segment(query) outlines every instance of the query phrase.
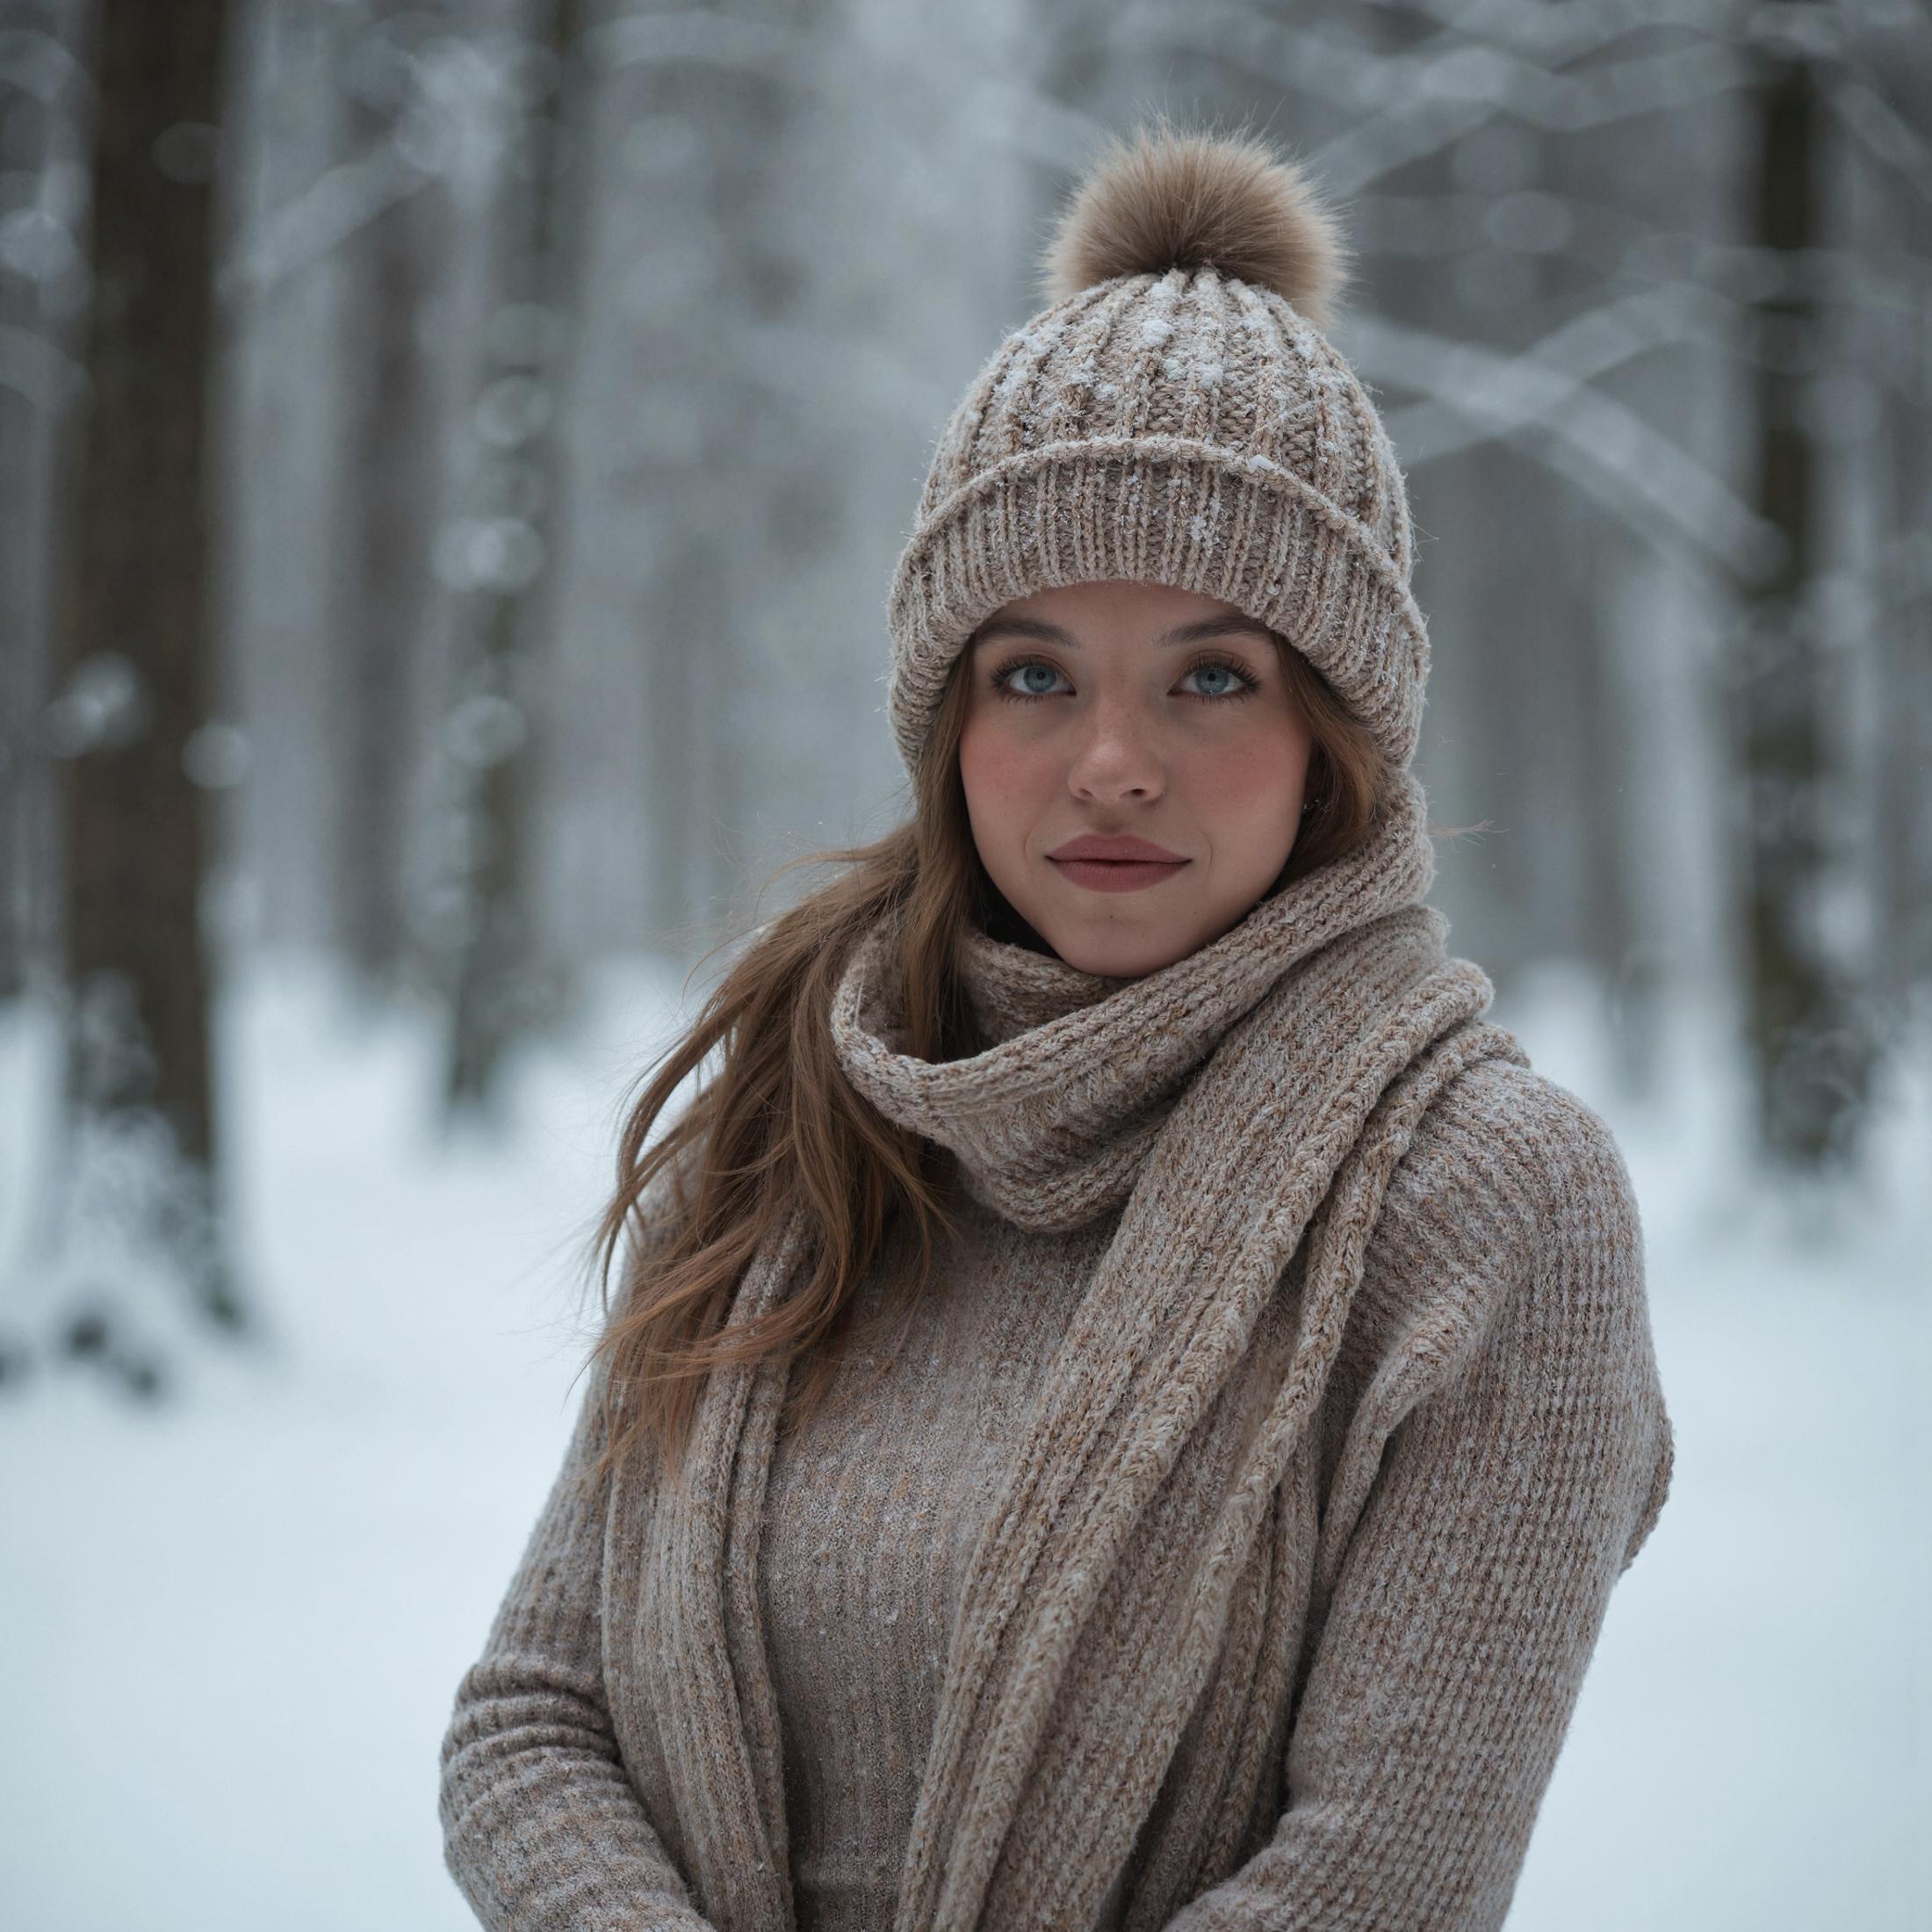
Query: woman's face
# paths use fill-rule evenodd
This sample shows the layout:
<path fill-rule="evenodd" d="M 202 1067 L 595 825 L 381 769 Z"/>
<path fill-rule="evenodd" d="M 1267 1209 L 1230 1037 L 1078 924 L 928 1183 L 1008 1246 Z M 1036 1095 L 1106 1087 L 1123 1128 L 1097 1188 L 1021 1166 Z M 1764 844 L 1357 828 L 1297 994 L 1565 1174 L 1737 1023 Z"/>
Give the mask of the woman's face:
<path fill-rule="evenodd" d="M 1185 956 L 1237 924 L 1277 877 L 1296 839 L 1313 736 L 1288 691 L 1272 635 L 1229 603 L 1172 587 L 1108 580 L 1042 590 L 1006 603 L 977 629 L 962 670 L 972 686 L 958 756 L 973 835 L 986 872 L 1015 910 L 1064 962 L 1094 975 L 1135 978 Z"/>

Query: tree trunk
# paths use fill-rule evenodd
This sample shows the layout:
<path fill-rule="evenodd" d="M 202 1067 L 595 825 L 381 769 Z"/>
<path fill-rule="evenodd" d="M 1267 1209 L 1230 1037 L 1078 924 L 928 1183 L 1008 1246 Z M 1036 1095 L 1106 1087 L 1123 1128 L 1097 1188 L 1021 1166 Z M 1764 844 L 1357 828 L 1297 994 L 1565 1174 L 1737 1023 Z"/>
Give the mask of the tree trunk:
<path fill-rule="evenodd" d="M 532 32 L 519 84 L 503 178 L 496 299 L 489 317 L 480 391 L 465 431 L 475 452 L 465 517 L 458 528 L 468 583 L 467 640 L 442 736 L 445 782 L 438 918 L 450 943 L 450 1027 L 443 1098 L 449 1114 L 487 1108 L 508 1049 L 549 1014 L 558 998 L 530 914 L 530 854 L 540 663 L 531 650 L 537 616 L 553 585 L 558 468 L 552 425 L 559 411 L 570 299 L 566 204 L 575 181 L 565 119 L 579 33 L 580 0 L 537 0 L 542 31 Z"/>
<path fill-rule="evenodd" d="M 103 1216 L 133 1215 L 126 1246 L 132 1266 L 164 1266 L 206 1316 L 233 1328 L 243 1320 L 219 1232 L 215 1182 L 217 1147 L 210 1063 L 210 964 L 200 920 L 205 829 L 190 740 L 208 715 L 211 677 L 209 483 L 205 429 L 212 345 L 213 177 L 226 20 L 224 0 L 184 0 L 162 9 L 139 0 L 105 0 L 97 31 L 91 308 L 84 338 L 90 396 L 82 432 L 76 527 L 68 533 L 67 607 L 57 639 L 54 748 L 62 758 L 64 962 L 68 994 L 66 1149 L 69 1228 L 97 1230 Z M 74 1319 L 68 1345 L 116 1357 L 105 1304 Z M 101 1279 L 96 1291 L 118 1299 L 126 1282 Z"/>
<path fill-rule="evenodd" d="M 75 324 L 84 299 L 86 270 L 76 230 L 83 211 L 67 184 L 84 165 L 87 111 L 76 23 L 68 9 L 49 9 L 45 28 L 21 26 L 15 37 L 22 76 L 33 68 L 36 42 L 52 56 L 41 65 L 57 83 L 14 86 L 0 119 L 0 177 L 9 185 L 3 213 L 21 235 L 19 244 L 0 252 L 0 1000 L 18 996 L 53 971 L 55 917 L 51 786 L 39 726 L 47 696 L 54 576 L 48 567 L 61 493 L 71 490 L 76 407 L 83 393 Z"/>
<path fill-rule="evenodd" d="M 1755 242 L 1790 265 L 1781 286 L 1758 305 L 1757 413 L 1760 425 L 1756 506 L 1786 539 L 1781 566 L 1752 588 L 1739 638 L 1742 660 L 1735 690 L 1741 774 L 1746 1024 L 1756 1082 L 1758 1132 L 1765 1151 L 1782 1164 L 1813 1169 L 1851 1157 L 1864 1109 L 1871 1059 L 1870 1039 L 1823 915 L 1835 856 L 1835 776 L 1830 727 L 1835 691 L 1806 594 L 1818 569 L 1817 454 L 1802 414 L 1803 391 L 1820 361 L 1820 321 L 1811 293 L 1796 280 L 1806 251 L 1820 246 L 1817 151 L 1821 115 L 1816 77 L 1806 60 L 1776 64 L 1760 90 Z"/>
<path fill-rule="evenodd" d="M 421 327 L 426 303 L 448 258 L 445 195 L 421 189 L 377 214 L 356 242 L 361 290 L 346 347 L 350 485 L 342 507 L 339 660 L 349 670 L 336 686 L 342 703 L 336 742 L 344 773 L 334 854 L 340 941 L 350 963 L 371 987 L 393 986 L 401 977 L 407 941 L 403 835 L 420 726 L 415 694 L 433 584 L 429 561 L 438 516 L 437 400 Z M 417 83 L 410 68 L 414 41 L 443 26 L 443 15 L 402 0 L 375 0 L 350 30 L 350 133 L 360 151 L 394 142 Z"/>

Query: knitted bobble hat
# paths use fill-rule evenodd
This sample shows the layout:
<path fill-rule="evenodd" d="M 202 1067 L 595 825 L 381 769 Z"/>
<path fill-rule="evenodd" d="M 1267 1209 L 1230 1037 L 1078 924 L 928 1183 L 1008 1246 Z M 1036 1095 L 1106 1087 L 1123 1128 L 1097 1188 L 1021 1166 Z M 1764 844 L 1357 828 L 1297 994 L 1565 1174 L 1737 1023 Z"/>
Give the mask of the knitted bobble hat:
<path fill-rule="evenodd" d="M 1418 734 L 1430 652 L 1424 618 L 1409 593 L 1414 539 L 1401 469 L 1366 389 L 1322 334 L 1346 269 L 1340 225 L 1301 171 L 1255 138 L 1179 132 L 1160 120 L 1105 148 L 1063 212 L 1041 264 L 1049 306 L 1006 340 L 977 377 L 941 435 L 889 597 L 888 712 L 903 762 L 916 776 L 953 664 L 979 623 L 1006 602 L 1038 589 L 1092 580 L 1128 580 L 1179 587 L 1229 602 L 1277 631 L 1317 667 L 1397 766 L 1409 765 Z"/>

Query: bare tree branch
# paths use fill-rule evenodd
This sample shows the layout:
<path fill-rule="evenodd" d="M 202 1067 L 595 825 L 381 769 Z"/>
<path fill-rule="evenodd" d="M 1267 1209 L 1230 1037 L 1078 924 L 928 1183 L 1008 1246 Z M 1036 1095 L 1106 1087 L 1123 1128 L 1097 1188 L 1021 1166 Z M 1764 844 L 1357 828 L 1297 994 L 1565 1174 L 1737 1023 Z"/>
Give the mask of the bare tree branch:
<path fill-rule="evenodd" d="M 66 408 L 76 389 L 86 379 L 81 364 L 44 335 L 16 325 L 0 322 L 0 386 L 12 390 L 34 407 L 51 416 Z"/>
<path fill-rule="evenodd" d="M 1592 379 L 1647 349 L 1711 335 L 1706 313 L 1714 298 L 1693 285 L 1674 283 L 1576 317 L 1529 351 L 1514 355 L 1381 319 L 1352 321 L 1348 334 L 1350 359 L 1371 379 L 1419 393 L 1425 400 L 1387 412 L 1386 427 L 1406 463 L 1426 462 L 1486 440 L 1503 437 L 1525 447 L 1644 533 L 1676 542 L 1743 581 L 1754 580 L 1772 561 L 1777 534 L 1730 487 L 1627 406 L 1590 387 Z"/>
<path fill-rule="evenodd" d="M 443 184 L 472 210 L 480 205 L 497 177 L 514 82 L 514 44 L 447 35 L 407 58 L 418 97 L 410 112 L 399 118 L 399 133 L 364 154 L 328 169 L 286 205 L 256 220 L 217 271 L 217 297 L 225 306 L 263 298 L 328 256 L 390 210 L 434 182 Z"/>
<path fill-rule="evenodd" d="M 606 70 L 628 65 L 691 61 L 724 68 L 759 67 L 797 51 L 798 39 L 789 29 L 767 22 L 737 18 L 706 11 L 629 14 L 590 31 L 584 37 L 586 55 L 592 68 Z"/>
<path fill-rule="evenodd" d="M 1880 93 L 1864 80 L 1845 73 L 1827 71 L 1822 76 L 1825 96 L 1841 128 L 1877 159 L 1896 170 L 1911 190 L 1921 198 L 1932 203 L 1932 147 Z"/>
<path fill-rule="evenodd" d="M 405 156 L 393 142 L 386 142 L 367 155 L 331 167 L 292 200 L 256 222 L 216 272 L 216 299 L 225 306 L 260 299 L 324 258 L 435 178 Z"/>
<path fill-rule="evenodd" d="M 1590 6 L 1552 6 L 1544 0 L 1475 0 L 1466 5 L 1453 0 L 1366 0 L 1366 4 L 1395 9 L 1408 16 L 1421 16 L 1461 35 L 1495 40 L 1532 54 L 1546 66 L 1556 66 L 1590 56 L 1633 33 L 1668 26 L 1706 33 L 1717 27 L 1727 9 L 1711 0 L 1597 0 Z"/>
<path fill-rule="evenodd" d="M 1143 6 L 1126 18 L 1140 29 L 1145 52 L 1204 54 L 1283 88 L 1361 111 L 1369 117 L 1309 155 L 1310 166 L 1330 191 L 1345 196 L 1506 112 L 1534 127 L 1561 133 L 1697 105 L 1748 83 L 1758 69 L 1749 49 L 1719 41 L 1607 62 L 1573 75 L 1551 71 L 1545 60 L 1447 32 L 1410 52 L 1391 54 L 1294 23 L 1261 18 L 1244 9 L 1225 7 L 1182 14 Z M 1574 58 L 1613 37 L 1577 38 L 1564 54 Z"/>
<path fill-rule="evenodd" d="M 90 97 L 93 91 L 91 77 L 69 48 L 51 35 L 35 29 L 18 28 L 0 32 L 0 87 L 13 88 L 49 106 L 71 90 Z"/>

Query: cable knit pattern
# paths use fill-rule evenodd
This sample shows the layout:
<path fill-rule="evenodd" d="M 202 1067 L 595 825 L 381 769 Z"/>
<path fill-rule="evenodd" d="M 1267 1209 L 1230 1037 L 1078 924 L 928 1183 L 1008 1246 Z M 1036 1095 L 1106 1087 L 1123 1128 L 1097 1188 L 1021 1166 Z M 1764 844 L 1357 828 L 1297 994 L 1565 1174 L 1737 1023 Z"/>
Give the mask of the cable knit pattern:
<path fill-rule="evenodd" d="M 775 1440 L 785 1380 L 768 1365 L 713 1374 L 679 1484 L 633 1456 L 602 1495 L 559 1481 L 480 1660 L 463 1682 L 443 1753 L 443 1804 L 449 1863 L 484 1923 L 501 1928 L 1297 1928 L 1448 1932 L 1499 1926 L 1612 1588 L 1663 1505 L 1672 1447 L 1650 1339 L 1636 1202 L 1608 1130 L 1490 1021 L 1481 970 L 1445 953 L 1417 792 L 1359 854 L 1295 881 L 1214 943 L 1141 981 L 1108 983 L 975 934 L 962 957 L 984 1050 L 936 1066 L 899 1051 L 885 948 L 855 953 L 833 1013 L 840 1060 L 874 1103 L 955 1150 L 971 1209 L 941 1286 L 884 1373 L 859 1350 L 840 1371 L 849 1400 L 795 1440 Z M 746 1271 L 734 1320 L 782 1297 L 808 1256 L 797 1217 Z"/>

